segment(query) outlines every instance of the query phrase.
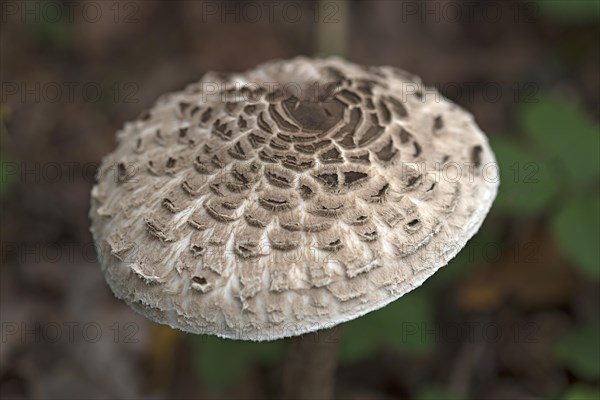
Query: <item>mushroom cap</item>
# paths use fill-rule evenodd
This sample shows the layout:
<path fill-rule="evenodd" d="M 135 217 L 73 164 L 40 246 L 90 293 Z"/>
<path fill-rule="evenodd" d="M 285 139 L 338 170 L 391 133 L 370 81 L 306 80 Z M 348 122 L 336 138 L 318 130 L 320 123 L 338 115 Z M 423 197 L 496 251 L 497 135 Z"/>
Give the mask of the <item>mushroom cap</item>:
<path fill-rule="evenodd" d="M 363 67 L 338 58 L 314 59 L 300 57 L 290 60 L 269 62 L 243 73 L 226 74 L 209 73 L 183 91 L 162 96 L 150 110 L 117 132 L 118 148 L 102 160 L 96 186 L 92 189 L 91 227 L 105 276 L 115 295 L 148 318 L 188 332 L 245 340 L 271 340 L 306 333 L 345 322 L 387 305 L 417 287 L 455 256 L 481 225 L 495 197 L 499 183 L 497 165 L 486 138 L 469 113 L 422 84 L 418 77 L 393 67 Z"/>

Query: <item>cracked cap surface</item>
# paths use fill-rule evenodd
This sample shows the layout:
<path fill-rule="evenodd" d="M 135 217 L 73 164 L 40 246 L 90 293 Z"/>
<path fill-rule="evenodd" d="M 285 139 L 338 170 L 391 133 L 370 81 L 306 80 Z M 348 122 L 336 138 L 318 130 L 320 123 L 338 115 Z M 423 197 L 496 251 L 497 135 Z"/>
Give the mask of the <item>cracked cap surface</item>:
<path fill-rule="evenodd" d="M 318 59 L 301 58 L 270 62 L 240 74 L 210 73 L 181 92 L 161 96 L 153 108 L 117 132 L 118 148 L 102 160 L 97 185 L 92 189 L 91 227 L 105 276 L 115 295 L 150 319 L 189 332 L 237 339 L 271 340 L 327 328 L 385 306 L 415 288 L 456 255 L 479 228 L 492 203 L 499 183 L 497 166 L 487 140 L 468 113 L 421 83 L 419 78 L 393 67 L 363 67 L 338 58 Z"/>

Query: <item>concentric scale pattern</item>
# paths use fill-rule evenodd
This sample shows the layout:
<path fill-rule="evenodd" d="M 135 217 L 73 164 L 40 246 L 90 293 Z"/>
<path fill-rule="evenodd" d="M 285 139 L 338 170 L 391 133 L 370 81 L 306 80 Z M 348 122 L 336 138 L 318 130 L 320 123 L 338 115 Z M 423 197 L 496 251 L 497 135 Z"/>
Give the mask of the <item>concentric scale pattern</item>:
<path fill-rule="evenodd" d="M 98 181 L 92 192 L 92 229 L 106 277 L 116 295 L 152 319 L 188 331 L 241 339 L 268 340 L 304 333 L 346 321 L 383 306 L 416 287 L 451 259 L 478 229 L 493 200 L 498 184 L 496 164 L 486 139 L 468 114 L 408 73 L 391 67 L 363 67 L 338 59 L 296 59 L 268 63 L 241 74 L 209 74 L 182 92 L 163 96 L 152 109 L 118 133 L 118 148 L 103 160 Z"/>

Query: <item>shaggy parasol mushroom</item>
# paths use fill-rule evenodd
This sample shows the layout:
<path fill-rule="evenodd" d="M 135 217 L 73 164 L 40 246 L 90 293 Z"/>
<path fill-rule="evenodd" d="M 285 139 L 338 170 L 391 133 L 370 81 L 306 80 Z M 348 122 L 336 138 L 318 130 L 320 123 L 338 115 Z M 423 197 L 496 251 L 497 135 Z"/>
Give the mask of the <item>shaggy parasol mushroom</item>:
<path fill-rule="evenodd" d="M 419 78 L 392 67 L 362 67 L 337 58 L 311 59 L 301 57 L 286 61 L 273 61 L 241 74 L 206 74 L 200 82 L 188 86 L 184 91 L 163 96 L 150 111 L 118 132 L 118 148 L 102 161 L 98 183 L 92 191 L 92 233 L 101 250 L 104 275 L 115 294 L 150 319 L 189 332 L 237 339 L 262 341 L 300 335 L 342 323 L 382 307 L 414 289 L 454 257 L 479 228 L 494 199 L 498 187 L 494 158 L 487 140 L 468 113 L 421 83 Z"/>

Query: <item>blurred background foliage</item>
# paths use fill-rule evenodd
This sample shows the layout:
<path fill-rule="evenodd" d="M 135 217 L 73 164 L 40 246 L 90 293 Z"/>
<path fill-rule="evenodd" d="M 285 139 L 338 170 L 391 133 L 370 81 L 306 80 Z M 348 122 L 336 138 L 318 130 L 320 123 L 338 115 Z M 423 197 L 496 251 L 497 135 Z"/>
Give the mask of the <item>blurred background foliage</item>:
<path fill-rule="evenodd" d="M 339 398 L 489 399 L 599 399 L 600 371 L 600 196 L 599 70 L 600 2 L 547 0 L 498 2 L 432 1 L 433 15 L 408 15 L 414 2 L 377 0 L 339 2 L 340 20 L 325 30 L 332 40 L 323 39 L 323 26 L 310 17 L 291 23 L 280 17 L 270 23 L 239 20 L 204 19 L 206 1 L 97 2 L 106 16 L 94 24 L 65 13 L 58 19 L 39 12 L 37 18 L 10 15 L 0 29 L 2 100 L 0 111 L 0 193 L 3 242 L 27 249 L 48 246 L 60 249 L 75 242 L 81 247 L 89 242 L 87 211 L 92 180 L 86 175 L 50 182 L 34 174 L 20 175 L 47 163 L 78 163 L 79 167 L 93 165 L 114 147 L 114 131 L 145 109 L 163 92 L 177 90 L 209 70 L 242 70 L 269 59 L 319 53 L 324 48 L 335 54 L 336 45 L 350 60 L 366 64 L 392 64 L 418 74 L 452 100 L 470 110 L 489 137 L 500 167 L 501 187 L 492 211 L 481 229 L 460 254 L 419 288 L 384 308 L 342 325 L 337 393 Z M 110 295 L 96 262 L 79 254 L 51 263 L 2 247 L 2 322 L 101 321 L 107 332 L 114 322 L 134 322 L 140 327 L 135 343 L 106 340 L 95 346 L 86 341 L 60 345 L 19 340 L 3 340 L 0 356 L 0 393 L 3 397 L 84 398 L 98 397 L 249 398 L 274 397 L 287 342 L 252 343 L 185 334 L 145 321 Z M 78 91 L 74 100 L 51 101 L 8 93 L 11 84 L 66 83 L 97 83 L 102 94 L 91 102 Z M 447 82 L 482 93 L 490 82 L 504 89 L 498 100 L 448 90 Z M 470 12 L 453 19 L 442 13 L 450 3 Z M 500 20 L 491 22 L 482 16 L 487 6 L 502 11 Z M 303 2 L 302 11 L 312 17 L 316 2 Z M 230 1 L 223 3 L 235 10 L 242 3 Z M 65 2 L 52 2 L 66 9 Z"/>

